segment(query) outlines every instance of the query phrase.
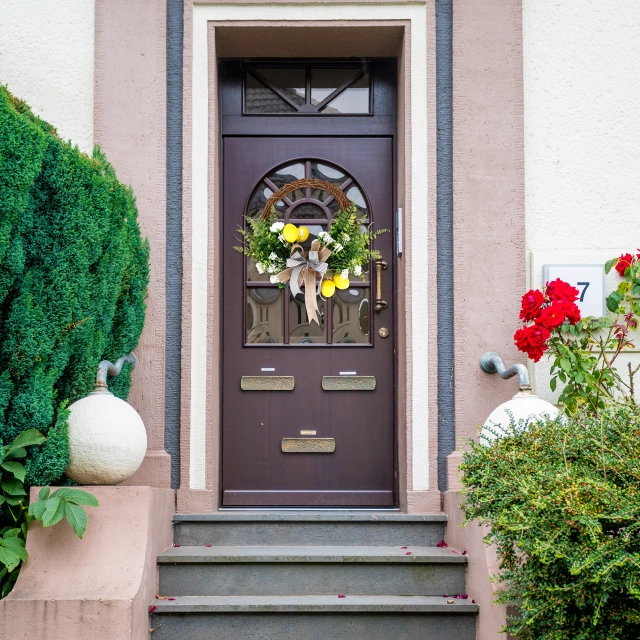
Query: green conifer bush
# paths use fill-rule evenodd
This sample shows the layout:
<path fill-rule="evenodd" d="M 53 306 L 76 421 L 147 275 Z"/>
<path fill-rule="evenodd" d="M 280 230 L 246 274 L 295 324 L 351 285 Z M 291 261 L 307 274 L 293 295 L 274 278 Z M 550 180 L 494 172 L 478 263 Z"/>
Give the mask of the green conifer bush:
<path fill-rule="evenodd" d="M 91 392 L 97 367 L 102 359 L 114 360 L 136 348 L 143 326 L 149 271 L 149 247 L 140 232 L 133 190 L 119 182 L 112 167 L 97 147 L 92 158 L 60 139 L 53 127 L 35 116 L 25 104 L 15 98 L 4 87 L 0 87 L 0 445 L 12 442 L 17 435 L 28 429 L 36 429 L 46 437 L 43 444 L 27 448 L 25 485 L 47 485 L 59 481 L 68 463 L 67 405 Z M 110 382 L 110 388 L 118 397 L 127 398 L 131 382 L 128 370 Z M 0 529 L 5 523 L 4 506 L 0 508 Z"/>

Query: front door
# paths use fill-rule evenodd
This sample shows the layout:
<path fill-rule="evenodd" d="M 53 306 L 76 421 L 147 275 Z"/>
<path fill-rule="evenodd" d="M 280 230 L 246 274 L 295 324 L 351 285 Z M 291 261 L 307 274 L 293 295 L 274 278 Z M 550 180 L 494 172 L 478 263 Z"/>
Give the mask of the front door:
<path fill-rule="evenodd" d="M 322 179 L 339 187 L 376 229 L 393 229 L 393 140 L 392 136 L 332 137 L 224 135 L 222 153 L 223 182 L 222 231 L 223 274 L 222 326 L 222 507 L 392 507 L 396 505 L 395 486 L 394 371 L 394 233 L 384 233 L 374 241 L 388 267 L 383 270 L 370 263 L 364 281 L 353 277 L 349 287 L 326 299 L 317 297 L 322 322 L 310 322 L 303 303 L 262 274 L 235 247 L 241 243 L 237 228 L 244 225 L 244 216 L 261 216 L 267 197 L 286 184 L 304 178 Z M 311 234 L 305 245 L 329 226 L 339 208 L 334 197 L 320 188 L 301 187 L 284 198 L 275 206 L 280 221 L 306 225 Z M 377 286 L 386 305 L 376 303 Z"/>

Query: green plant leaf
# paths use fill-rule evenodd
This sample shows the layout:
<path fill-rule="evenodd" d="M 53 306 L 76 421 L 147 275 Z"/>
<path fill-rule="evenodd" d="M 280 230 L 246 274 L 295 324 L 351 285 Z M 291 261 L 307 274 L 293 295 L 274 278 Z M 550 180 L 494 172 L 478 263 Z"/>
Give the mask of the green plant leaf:
<path fill-rule="evenodd" d="M 83 508 L 80 506 L 67 501 L 64 508 L 66 518 L 72 527 L 76 535 L 80 538 L 82 538 L 86 530 L 88 520 L 87 515 Z"/>
<path fill-rule="evenodd" d="M 99 506 L 98 500 L 91 494 L 83 490 L 67 488 L 62 488 L 54 491 L 50 496 L 53 497 L 62 498 L 69 502 L 79 505 L 84 505 L 96 507 Z"/>
<path fill-rule="evenodd" d="M 557 385 L 557 379 L 556 377 L 552 377 L 550 381 L 550 387 L 553 392 L 555 392 Z"/>
<path fill-rule="evenodd" d="M 614 313 L 617 311 L 620 299 L 620 295 L 617 291 L 613 291 L 606 299 L 606 305 L 608 310 Z"/>
<path fill-rule="evenodd" d="M 9 495 L 5 496 L 5 500 L 7 505 L 17 506 L 24 502 L 25 498 L 22 496 L 7 496 Z"/>
<path fill-rule="evenodd" d="M 6 539 L 11 538 L 18 538 L 21 532 L 20 528 L 12 527 L 14 528 L 6 528 L 4 532 L 2 537 Z"/>
<path fill-rule="evenodd" d="M 37 520 L 41 520 L 47 507 L 46 501 L 38 501 L 30 504 L 29 508 L 28 513 L 32 516 Z"/>
<path fill-rule="evenodd" d="M 18 435 L 8 446 L 9 452 L 29 446 L 42 444 L 45 440 L 45 437 L 36 429 L 27 429 Z"/>
<path fill-rule="evenodd" d="M 561 358 L 560 361 L 560 365 L 563 370 L 568 373 L 571 371 L 571 363 L 569 359 L 565 358 Z"/>
<path fill-rule="evenodd" d="M 26 457 L 26 451 L 23 447 L 9 451 L 5 452 L 4 461 L 13 459 L 17 459 Z"/>
<path fill-rule="evenodd" d="M 616 265 L 619 259 L 620 258 L 613 258 L 605 263 L 605 265 L 604 269 L 606 274 L 610 273 L 611 268 Z"/>
<path fill-rule="evenodd" d="M 0 540 L 0 563 L 6 566 L 7 570 L 11 571 L 19 565 L 21 561 L 21 556 L 12 549 L 8 547 Z"/>
<path fill-rule="evenodd" d="M 64 516 L 64 500 L 53 497 L 46 501 L 46 508 L 42 517 L 43 526 L 48 527 L 53 525 L 60 521 Z"/>
<path fill-rule="evenodd" d="M 50 493 L 50 486 L 46 486 L 41 488 L 38 495 L 38 499 L 41 501 L 45 501 L 49 499 Z"/>
<path fill-rule="evenodd" d="M 4 481 L 0 482 L 0 486 L 6 495 L 10 496 L 17 496 L 26 495 L 23 483 L 19 480 L 15 478 L 11 478 Z"/>
<path fill-rule="evenodd" d="M 21 463 L 14 461 L 6 461 L 0 465 L 3 469 L 13 474 L 15 478 L 22 482 L 24 481 L 26 473 L 26 469 Z"/>

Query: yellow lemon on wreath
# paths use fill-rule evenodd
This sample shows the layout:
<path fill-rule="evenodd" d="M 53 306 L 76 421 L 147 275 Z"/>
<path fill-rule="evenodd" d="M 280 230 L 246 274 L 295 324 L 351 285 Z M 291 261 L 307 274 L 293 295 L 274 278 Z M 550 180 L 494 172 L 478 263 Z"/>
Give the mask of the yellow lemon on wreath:
<path fill-rule="evenodd" d="M 282 231 L 283 236 L 287 242 L 292 243 L 296 242 L 299 237 L 299 232 L 297 227 L 290 223 L 285 225 Z"/>
<path fill-rule="evenodd" d="M 333 281 L 329 280 L 323 280 L 321 288 L 321 292 L 323 297 L 328 298 L 334 295 L 335 291 L 335 285 Z"/>
<path fill-rule="evenodd" d="M 339 289 L 343 290 L 348 288 L 350 284 L 349 277 L 345 278 L 340 274 L 335 274 L 333 277 L 333 282 L 335 286 Z"/>
<path fill-rule="evenodd" d="M 298 229 L 298 239 L 301 243 L 302 242 L 306 241 L 309 235 L 309 231 L 307 227 L 301 225 Z"/>

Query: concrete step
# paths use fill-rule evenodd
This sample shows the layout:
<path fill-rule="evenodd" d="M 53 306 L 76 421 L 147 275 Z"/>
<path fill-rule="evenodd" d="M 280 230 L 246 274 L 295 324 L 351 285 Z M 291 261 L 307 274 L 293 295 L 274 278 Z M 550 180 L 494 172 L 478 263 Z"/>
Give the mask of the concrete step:
<path fill-rule="evenodd" d="M 279 511 L 225 511 L 212 514 L 178 515 L 174 516 L 174 542 L 181 545 L 308 545 L 328 545 L 399 546 L 403 545 L 434 546 L 443 539 L 446 520 L 445 514 L 404 514 L 397 512 L 371 511 L 307 511 L 283 510 Z"/>
<path fill-rule="evenodd" d="M 391 595 L 438 596 L 463 593 L 465 589 L 465 573 L 467 557 L 445 548 L 409 546 L 405 549 L 398 546 L 262 546 L 172 547 L 158 556 L 160 575 L 160 594 L 175 596 L 241 596 L 252 595 L 275 596 L 338 594 L 381 596 Z"/>
<path fill-rule="evenodd" d="M 346 597 L 309 595 L 309 596 L 180 597 L 173 600 L 154 600 L 155 609 L 150 617 L 154 640 L 246 640 L 250 639 L 273 640 L 387 640 L 391 637 L 406 640 L 474 640 L 477 606 L 467 600 L 454 600 L 438 597 L 410 596 L 362 596 L 346 595 Z"/>

